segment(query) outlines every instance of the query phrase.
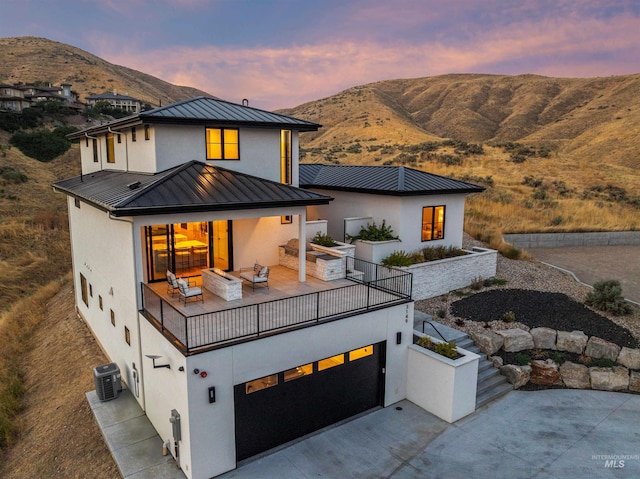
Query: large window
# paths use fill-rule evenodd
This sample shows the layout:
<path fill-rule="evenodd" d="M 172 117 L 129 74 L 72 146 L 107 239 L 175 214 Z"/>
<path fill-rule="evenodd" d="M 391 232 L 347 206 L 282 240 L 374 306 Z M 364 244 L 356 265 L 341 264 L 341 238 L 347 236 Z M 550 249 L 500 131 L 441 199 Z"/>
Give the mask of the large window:
<path fill-rule="evenodd" d="M 208 128 L 206 130 L 206 146 L 207 160 L 239 160 L 239 131 L 236 129 Z"/>
<path fill-rule="evenodd" d="M 281 151 L 280 155 L 281 165 L 281 182 L 284 184 L 292 184 L 292 137 L 291 130 L 281 130 Z"/>
<path fill-rule="evenodd" d="M 107 163 L 115 163 L 115 155 L 114 134 L 110 132 L 106 134 L 107 146 Z"/>
<path fill-rule="evenodd" d="M 445 206 L 432 206 L 423 208 L 422 225 L 422 241 L 429 241 L 442 239 L 444 238 L 445 218 Z"/>

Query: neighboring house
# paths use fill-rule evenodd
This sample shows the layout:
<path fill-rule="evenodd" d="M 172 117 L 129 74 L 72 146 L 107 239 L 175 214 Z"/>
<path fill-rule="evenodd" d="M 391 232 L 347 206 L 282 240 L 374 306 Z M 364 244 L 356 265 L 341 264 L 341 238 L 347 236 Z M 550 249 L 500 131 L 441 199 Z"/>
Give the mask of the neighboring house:
<path fill-rule="evenodd" d="M 335 239 L 346 240 L 347 235 L 355 236 L 363 225 L 374 222 L 379 225 L 384 221 L 402 241 L 397 247 L 409 253 L 430 246 L 445 246 L 462 247 L 465 195 L 482 192 L 484 188 L 465 182 L 401 166 L 360 166 L 300 164 L 300 186 L 329 194 L 335 198 L 331 205 L 321 205 L 309 207 L 307 213 L 309 220 L 322 218 L 328 220 L 327 233 Z"/>
<path fill-rule="evenodd" d="M 22 91 L 14 85 L 10 84 L 0 84 L 0 109 L 16 112 L 20 112 L 29 106 L 29 101 L 25 97 L 23 91 Z"/>
<path fill-rule="evenodd" d="M 112 108 L 116 108 L 126 112 L 134 113 L 138 113 L 141 111 L 142 103 L 139 99 L 134 98 L 127 95 L 118 94 L 115 90 L 112 92 L 107 92 L 102 94 L 90 95 L 86 97 L 89 106 L 94 107 L 97 102 L 108 102 Z"/>
<path fill-rule="evenodd" d="M 77 309 L 108 357 L 119 366 L 124 381 L 188 478 L 209 478 L 236 468 L 236 462 L 372 408 L 387 406 L 407 397 L 408 346 L 412 343 L 413 315 L 410 274 L 359 261 L 343 251 L 323 250 L 313 260 L 340 263 L 339 278 L 326 282 L 306 275 L 307 243 L 307 211 L 329 206 L 331 196 L 300 188 L 298 134 L 319 129 L 319 124 L 211 98 L 201 97 L 139 113 L 69 135 L 80 142 L 82 176 L 56 182 L 53 188 L 67 195 Z M 206 275 L 204 294 L 187 303 L 167 282 L 167 269 L 200 285 Z M 238 283 L 239 269 L 258 263 L 269 268 L 257 267 L 256 274 L 268 274 L 266 284 Z M 279 255 L 284 243 L 294 250 L 294 269 L 279 265 Z M 358 280 L 346 277 L 347 271 L 359 270 Z"/>

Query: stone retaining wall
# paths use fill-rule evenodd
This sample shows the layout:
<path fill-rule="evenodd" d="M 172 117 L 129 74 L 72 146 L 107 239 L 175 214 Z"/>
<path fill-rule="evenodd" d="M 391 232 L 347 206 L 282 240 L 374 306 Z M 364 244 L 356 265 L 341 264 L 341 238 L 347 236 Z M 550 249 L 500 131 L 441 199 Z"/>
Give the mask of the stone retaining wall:
<path fill-rule="evenodd" d="M 413 274 L 413 283 L 412 296 L 415 301 L 439 296 L 461 288 L 467 287 L 477 278 L 487 279 L 496 276 L 497 254 L 496 250 L 474 247 L 467 255 L 416 264 L 402 269 Z"/>
<path fill-rule="evenodd" d="M 600 246 L 623 245 L 640 245 L 640 231 L 625 231 L 623 232 L 596 232 L 574 233 L 537 233 L 507 234 L 503 235 L 503 240 L 508 243 L 516 247 L 525 249 L 534 248 L 549 248 L 575 246 Z"/>
<path fill-rule="evenodd" d="M 472 333 L 473 340 L 483 353 L 487 354 L 496 366 L 500 367 L 500 371 L 516 389 L 528 383 L 550 386 L 563 386 L 568 388 L 591 389 L 610 391 L 627 391 L 640 393 L 640 350 L 623 347 L 594 336 L 589 337 L 581 331 L 564 332 L 542 327 L 529 330 L 513 329 Z M 563 351 L 588 356 L 594 359 L 610 359 L 618 364 L 612 367 L 591 367 L 566 360 L 561 366 L 551 359 L 541 360 L 532 360 L 529 365 L 523 366 L 509 364 L 503 366 L 501 357 L 493 355 L 500 350 L 508 352 L 517 352 L 531 349 L 539 349 L 555 351 Z"/>

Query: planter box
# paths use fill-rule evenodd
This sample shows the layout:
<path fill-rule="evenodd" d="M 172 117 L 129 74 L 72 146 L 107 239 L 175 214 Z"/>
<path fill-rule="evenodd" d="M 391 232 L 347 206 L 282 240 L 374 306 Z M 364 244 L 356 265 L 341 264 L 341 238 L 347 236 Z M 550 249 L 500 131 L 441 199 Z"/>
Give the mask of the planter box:
<path fill-rule="evenodd" d="M 380 264 L 383 259 L 395 251 L 399 250 L 401 241 L 400 240 L 378 241 L 357 240 L 354 242 L 355 246 L 355 257 L 364 260 L 374 263 Z"/>
<path fill-rule="evenodd" d="M 425 348 L 412 344 L 408 348 L 408 366 L 407 399 L 429 412 L 450 423 L 454 422 L 475 411 L 477 385 L 478 365 L 480 356 L 464 349 L 457 348 L 459 353 L 464 355 L 456 360 L 450 359 Z M 435 338 L 431 338 L 434 343 L 442 342 Z M 418 336 L 427 336 L 419 333 L 414 332 Z"/>

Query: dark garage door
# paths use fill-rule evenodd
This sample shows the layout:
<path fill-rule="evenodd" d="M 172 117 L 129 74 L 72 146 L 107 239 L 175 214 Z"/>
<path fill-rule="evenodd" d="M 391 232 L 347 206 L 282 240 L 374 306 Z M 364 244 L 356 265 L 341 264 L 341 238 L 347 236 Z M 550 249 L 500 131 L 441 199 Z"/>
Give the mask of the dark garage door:
<path fill-rule="evenodd" d="M 238 461 L 242 460 L 382 404 L 384 380 L 383 371 L 385 360 L 385 343 L 370 345 L 332 357 L 238 385 L 234 386 L 235 406 L 236 455 Z"/>

